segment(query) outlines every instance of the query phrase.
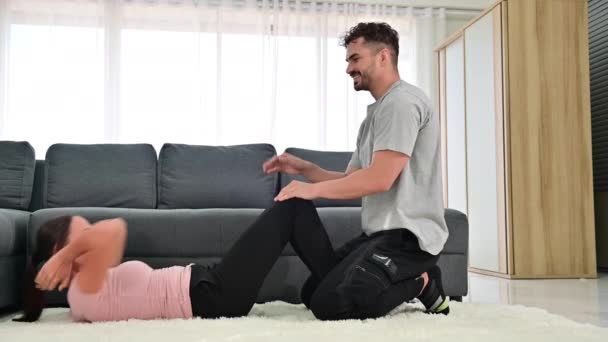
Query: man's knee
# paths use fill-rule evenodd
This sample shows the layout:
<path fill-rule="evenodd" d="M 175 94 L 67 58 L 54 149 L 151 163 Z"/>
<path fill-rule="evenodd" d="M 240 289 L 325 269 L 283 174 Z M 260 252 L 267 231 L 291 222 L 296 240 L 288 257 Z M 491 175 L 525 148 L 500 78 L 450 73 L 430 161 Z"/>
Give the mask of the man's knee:
<path fill-rule="evenodd" d="M 345 303 L 343 298 L 338 294 L 334 292 L 322 293 L 316 290 L 311 299 L 309 308 L 316 318 L 320 320 L 333 320 L 348 319 L 347 315 L 353 310 Z"/>
<path fill-rule="evenodd" d="M 334 288 L 328 290 L 327 287 L 319 286 L 314 292 L 310 300 L 309 308 L 318 320 L 338 320 L 359 318 L 356 311 L 362 307 L 361 289 L 355 289 L 349 284 L 340 284 Z"/>
<path fill-rule="evenodd" d="M 316 318 L 320 320 L 334 320 L 357 319 L 370 319 L 382 317 L 388 313 L 393 307 L 388 308 L 384 303 L 376 302 L 367 303 L 363 306 L 357 305 L 351 298 L 335 294 L 332 296 L 313 296 L 311 300 L 309 308 Z"/>
<path fill-rule="evenodd" d="M 320 285 L 314 293 L 311 299 L 309 308 L 318 319 L 325 320 L 354 319 L 375 318 L 380 316 L 378 308 L 379 303 L 377 302 L 383 293 L 387 290 L 390 285 L 390 280 L 384 275 L 370 267 L 366 268 L 361 264 L 354 264 L 341 281 L 337 282 L 333 282 L 333 287 L 328 283 Z"/>

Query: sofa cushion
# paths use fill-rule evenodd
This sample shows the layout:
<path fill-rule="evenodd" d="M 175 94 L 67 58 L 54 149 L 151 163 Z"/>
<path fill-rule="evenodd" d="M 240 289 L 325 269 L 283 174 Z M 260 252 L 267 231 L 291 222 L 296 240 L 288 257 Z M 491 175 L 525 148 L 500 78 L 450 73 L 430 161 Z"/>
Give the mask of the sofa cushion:
<path fill-rule="evenodd" d="M 339 152 L 319 151 L 296 148 L 289 148 L 284 151 L 295 156 L 314 163 L 327 170 L 339 172 L 345 172 L 352 155 L 352 152 Z M 316 207 L 352 207 L 361 206 L 361 199 L 343 200 L 332 200 L 320 198 L 313 201 Z M 308 182 L 303 176 L 295 176 L 281 173 L 280 177 L 281 189 L 287 185 L 293 180 Z"/>
<path fill-rule="evenodd" d="M 28 234 L 30 252 L 35 246 L 35 236 L 42 223 L 63 215 L 81 215 L 93 223 L 103 219 L 121 217 L 125 219 L 128 225 L 128 240 L 125 252 L 126 258 L 181 258 L 220 257 L 226 254 L 247 228 L 256 220 L 263 210 L 255 208 L 236 209 L 226 208 L 200 209 L 177 209 L 171 210 L 108 208 L 54 208 L 38 210 L 32 214 Z M 319 215 L 335 248 L 361 234 L 360 223 L 360 208 L 319 208 Z M 297 255 L 289 244 L 283 251 L 283 255 Z"/>
<path fill-rule="evenodd" d="M 81 215 L 93 223 L 103 219 L 119 217 L 125 219 L 128 225 L 128 234 L 125 257 L 151 257 L 155 258 L 202 257 L 220 257 L 228 248 L 226 244 L 232 239 L 230 231 L 249 226 L 259 215 L 264 210 L 255 208 L 245 209 L 181 209 L 169 210 L 147 209 L 103 208 L 53 208 L 38 210 L 32 214 L 28 235 L 29 251 L 34 250 L 36 232 L 44 222 L 65 215 Z"/>
<path fill-rule="evenodd" d="M 264 174 L 262 166 L 265 161 L 276 155 L 276 149 L 270 144 L 256 144 L 229 146 L 208 146 L 177 144 L 165 144 L 162 148 L 159 155 L 159 208 L 265 208 L 271 205 L 276 191 L 277 175 Z"/>
<path fill-rule="evenodd" d="M 28 235 L 30 252 L 35 245 L 35 235 L 41 225 L 48 220 L 64 215 L 80 215 L 92 222 L 110 218 L 121 217 L 128 222 L 128 241 L 124 257 L 180 258 L 217 257 L 224 256 L 241 235 L 257 218 L 264 210 L 255 208 L 243 209 L 217 208 L 211 209 L 177 209 L 171 210 L 108 208 L 54 208 L 39 210 L 31 214 Z M 318 209 L 318 213 L 335 249 L 362 233 L 361 226 L 361 209 L 357 207 L 328 207 Z M 441 254 L 455 254 L 466 255 L 467 248 L 468 226 L 465 215 L 453 210 L 447 210 L 445 215 L 451 234 Z M 297 255 L 289 244 L 282 255 Z"/>
<path fill-rule="evenodd" d="M 5 208 L 26 210 L 30 203 L 34 178 L 35 164 L 35 153 L 33 147 L 27 142 L 0 141 L 0 208 Z"/>
<path fill-rule="evenodd" d="M 61 207 L 111 207 L 134 208 L 156 208 L 156 153 L 152 145 L 146 144 L 98 144 L 90 145 L 68 144 L 55 144 L 50 147 L 46 153 L 45 170 L 45 191 L 43 195 L 43 203 L 46 208 Z"/>
<path fill-rule="evenodd" d="M 25 255 L 26 236 L 26 232 L 30 216 L 30 212 L 11 209 L 0 209 L 0 257 L 20 255 Z"/>
<path fill-rule="evenodd" d="M 45 160 L 36 160 L 34 180 L 32 194 L 30 203 L 28 211 L 33 212 L 40 209 L 44 208 L 43 197 L 44 190 L 45 184 Z"/>

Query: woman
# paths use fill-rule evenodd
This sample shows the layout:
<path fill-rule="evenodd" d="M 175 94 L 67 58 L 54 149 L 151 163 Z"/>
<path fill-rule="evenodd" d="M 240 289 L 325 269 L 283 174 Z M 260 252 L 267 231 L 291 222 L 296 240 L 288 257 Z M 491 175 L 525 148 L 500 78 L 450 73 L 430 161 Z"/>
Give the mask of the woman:
<path fill-rule="evenodd" d="M 74 321 L 112 321 L 132 319 L 185 318 L 197 317 L 208 318 L 245 316 L 250 311 L 266 276 L 289 241 L 315 277 L 322 278 L 331 268 L 326 251 L 333 251 L 326 232 L 312 203 L 301 199 L 291 199 L 277 203 L 263 212 L 243 234 L 219 264 L 208 267 L 193 264 L 185 267 L 177 266 L 155 270 L 139 260 L 120 263 L 123 255 L 127 233 L 127 223 L 122 219 L 103 220 L 92 225 L 81 216 L 64 216 L 49 221 L 42 225 L 37 233 L 37 244 L 29 266 L 24 293 L 24 315 L 15 321 L 32 322 L 38 320 L 44 306 L 42 292 L 68 288 L 68 301 Z M 427 273 L 417 278 L 409 280 L 416 293 L 404 294 L 404 300 L 422 294 L 428 282 Z M 422 296 L 429 306 L 438 299 L 438 294 Z M 42 268 L 36 274 L 36 269 L 44 262 Z"/>

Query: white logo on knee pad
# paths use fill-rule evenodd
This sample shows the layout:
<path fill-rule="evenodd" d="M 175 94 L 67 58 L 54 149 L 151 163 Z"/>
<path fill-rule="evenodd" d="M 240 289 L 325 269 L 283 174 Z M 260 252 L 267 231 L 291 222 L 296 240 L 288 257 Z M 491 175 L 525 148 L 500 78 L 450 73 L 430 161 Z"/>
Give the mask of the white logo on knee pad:
<path fill-rule="evenodd" d="M 382 256 L 374 253 L 372 256 L 377 259 L 386 266 L 389 267 L 390 264 L 392 260 L 387 256 Z"/>

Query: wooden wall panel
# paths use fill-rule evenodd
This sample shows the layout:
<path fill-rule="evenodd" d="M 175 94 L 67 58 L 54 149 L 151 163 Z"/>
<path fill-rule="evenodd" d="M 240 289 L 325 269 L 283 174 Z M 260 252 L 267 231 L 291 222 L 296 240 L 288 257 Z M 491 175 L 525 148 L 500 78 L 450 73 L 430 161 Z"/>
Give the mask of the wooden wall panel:
<path fill-rule="evenodd" d="M 587 2 L 583 0 L 508 0 L 508 13 L 509 110 L 512 210 L 514 273 L 519 277 L 579 277 L 596 275 L 595 240 L 593 209 L 588 46 L 587 19 Z"/>

